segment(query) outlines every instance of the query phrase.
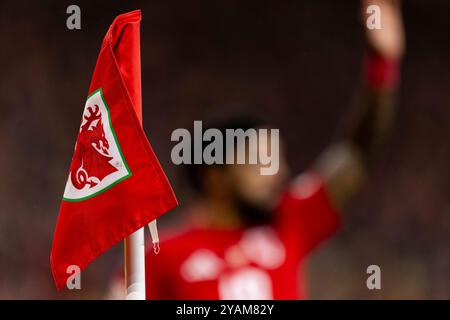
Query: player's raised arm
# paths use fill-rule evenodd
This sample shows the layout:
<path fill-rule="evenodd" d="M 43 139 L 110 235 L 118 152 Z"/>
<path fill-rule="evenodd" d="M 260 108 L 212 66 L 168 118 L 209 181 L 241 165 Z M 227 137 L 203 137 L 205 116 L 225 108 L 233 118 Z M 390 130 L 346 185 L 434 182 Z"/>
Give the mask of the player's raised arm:
<path fill-rule="evenodd" d="M 364 63 L 364 88 L 358 102 L 344 120 L 344 125 L 339 135 L 338 140 L 326 148 L 314 165 L 315 169 L 321 173 L 325 180 L 329 195 L 337 206 L 342 209 L 361 186 L 374 162 L 382 151 L 383 146 L 393 122 L 395 111 L 395 95 L 398 84 L 399 68 L 404 49 L 404 35 L 401 12 L 400 1 L 378 0 L 364 0 L 361 7 L 362 21 L 367 44 L 367 48 Z M 376 29 L 376 25 L 367 24 L 367 18 L 378 9 L 382 29 Z"/>

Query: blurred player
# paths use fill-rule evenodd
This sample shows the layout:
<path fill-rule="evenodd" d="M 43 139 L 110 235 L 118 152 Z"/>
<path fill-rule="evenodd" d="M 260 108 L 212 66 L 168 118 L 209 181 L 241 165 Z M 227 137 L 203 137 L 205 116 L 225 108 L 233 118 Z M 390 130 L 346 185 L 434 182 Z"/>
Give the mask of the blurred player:
<path fill-rule="evenodd" d="M 365 26 L 366 9 L 369 4 L 377 4 L 381 8 L 382 30 L 366 30 L 367 52 L 364 63 L 365 77 L 363 98 L 354 113 L 350 115 L 339 140 L 329 146 L 306 172 L 287 183 L 289 174 L 282 148 L 280 150 L 280 169 L 277 175 L 261 176 L 259 165 L 189 165 L 190 175 L 200 194 L 200 200 L 185 214 L 191 218 L 184 231 L 168 237 L 161 243 L 161 252 L 155 256 L 152 250 L 147 253 L 147 299 L 303 299 L 305 294 L 302 266 L 308 253 L 335 231 L 339 225 L 338 211 L 344 211 L 347 204 L 363 183 L 380 150 L 393 118 L 394 110 L 394 96 L 400 60 L 403 54 L 404 39 L 399 2 L 393 1 L 363 1 L 362 9 Z M 250 120 L 240 119 L 222 123 L 219 129 L 232 128 L 256 128 L 266 125 Z"/>

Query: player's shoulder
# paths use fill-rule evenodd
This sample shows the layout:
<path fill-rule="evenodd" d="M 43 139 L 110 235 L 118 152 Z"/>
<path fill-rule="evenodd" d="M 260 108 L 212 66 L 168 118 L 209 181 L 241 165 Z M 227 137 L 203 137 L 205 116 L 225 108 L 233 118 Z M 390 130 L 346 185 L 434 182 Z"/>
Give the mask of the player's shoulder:
<path fill-rule="evenodd" d="M 323 176 L 317 171 L 310 170 L 302 173 L 295 178 L 290 184 L 286 192 L 293 197 L 300 200 L 308 199 L 312 197 L 325 187 L 325 182 Z"/>
<path fill-rule="evenodd" d="M 198 246 L 202 243 L 207 240 L 210 235 L 209 231 L 198 228 L 192 227 L 186 226 L 188 227 L 178 227 L 174 228 L 166 229 L 161 233 L 161 238 L 160 245 L 161 253 L 172 254 L 178 254 L 184 251 L 188 251 L 193 249 Z"/>
<path fill-rule="evenodd" d="M 185 209 L 183 213 L 183 223 L 167 228 L 161 232 L 161 249 L 166 248 L 167 251 L 173 250 L 179 252 L 184 249 L 188 250 L 201 246 L 205 243 L 209 242 L 211 238 L 214 234 L 214 230 L 206 227 L 205 226 L 204 218 L 208 213 L 201 201 L 198 201 L 197 203 Z"/>

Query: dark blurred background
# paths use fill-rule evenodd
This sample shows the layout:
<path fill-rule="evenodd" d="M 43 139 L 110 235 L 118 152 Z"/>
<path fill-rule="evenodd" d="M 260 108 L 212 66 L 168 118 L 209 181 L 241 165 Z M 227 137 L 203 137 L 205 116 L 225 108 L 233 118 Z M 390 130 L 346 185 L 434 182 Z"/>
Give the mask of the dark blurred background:
<path fill-rule="evenodd" d="M 280 129 L 288 147 L 288 157 L 294 173 L 304 170 L 332 138 L 339 120 L 348 108 L 361 81 L 361 68 L 364 46 L 358 15 L 359 2 L 355 1 L 266 1 L 250 2 L 222 0 L 218 1 L 106 1 L 0 2 L 0 230 L 0 299 L 102 298 L 122 258 L 122 246 L 118 245 L 97 260 L 83 272 L 82 291 L 56 293 L 49 266 L 51 242 L 87 91 L 102 39 L 115 15 L 138 8 L 144 12 L 141 30 L 144 123 L 145 129 L 183 207 L 190 201 L 191 194 L 179 170 L 170 160 L 170 133 L 178 127 L 192 129 L 193 121 L 243 111 L 268 119 Z M 309 263 L 309 289 L 311 298 L 450 298 L 450 43 L 448 39 L 450 28 L 450 2 L 443 0 L 403 0 L 407 47 L 403 68 L 400 96 L 400 110 L 393 136 L 380 163 L 347 215 L 343 230 L 332 240 L 315 253 Z M 380 265 L 382 272 L 382 290 L 369 291 L 366 287 L 366 267 L 371 264 Z M 71 3 L 81 7 L 81 30 L 68 30 L 66 9 Z M 163 217 L 161 224 L 172 224 L 181 218 L 178 210 Z"/>

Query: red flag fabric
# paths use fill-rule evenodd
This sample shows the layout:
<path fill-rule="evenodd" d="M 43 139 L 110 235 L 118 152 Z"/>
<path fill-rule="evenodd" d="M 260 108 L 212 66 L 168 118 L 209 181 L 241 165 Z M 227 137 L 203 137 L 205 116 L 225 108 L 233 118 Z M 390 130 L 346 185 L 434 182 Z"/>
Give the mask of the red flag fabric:
<path fill-rule="evenodd" d="M 50 263 L 55 282 L 58 290 L 65 286 L 74 266 L 78 266 L 82 270 L 93 260 L 107 249 L 127 236 L 177 205 L 177 200 L 142 128 L 141 103 L 140 46 L 139 30 L 141 13 L 139 10 L 120 15 L 114 20 L 103 41 L 94 72 L 84 110 L 73 157 L 54 235 Z"/>

